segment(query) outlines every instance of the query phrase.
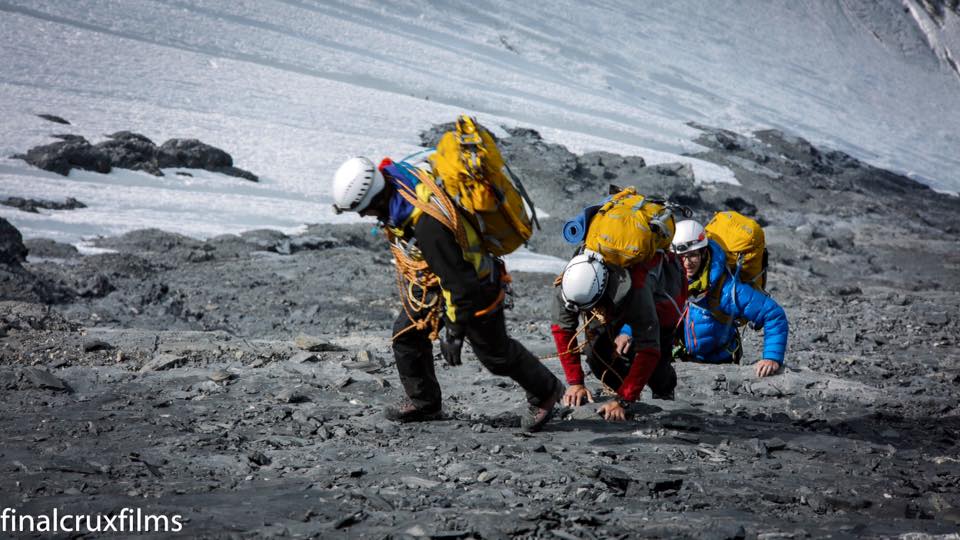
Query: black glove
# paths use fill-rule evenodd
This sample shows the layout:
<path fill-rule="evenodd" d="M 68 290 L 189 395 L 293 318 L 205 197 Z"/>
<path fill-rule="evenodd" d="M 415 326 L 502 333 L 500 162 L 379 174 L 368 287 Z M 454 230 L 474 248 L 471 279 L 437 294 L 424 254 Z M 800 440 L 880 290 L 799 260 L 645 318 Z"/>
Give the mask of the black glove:
<path fill-rule="evenodd" d="M 461 365 L 461 352 L 464 341 L 464 329 L 457 325 L 447 323 L 444 336 L 440 341 L 441 354 L 448 365 L 455 366 Z"/>

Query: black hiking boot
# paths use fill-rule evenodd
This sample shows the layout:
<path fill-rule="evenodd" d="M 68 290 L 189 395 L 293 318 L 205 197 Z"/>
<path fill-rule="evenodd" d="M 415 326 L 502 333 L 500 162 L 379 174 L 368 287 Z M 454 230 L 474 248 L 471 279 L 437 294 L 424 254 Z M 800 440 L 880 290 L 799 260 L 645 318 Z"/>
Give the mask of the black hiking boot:
<path fill-rule="evenodd" d="M 655 399 L 664 400 L 668 400 L 672 401 L 675 400 L 675 390 L 670 390 L 672 391 L 661 393 L 653 393 L 652 397 Z"/>
<path fill-rule="evenodd" d="M 521 427 L 526 431 L 531 433 L 540 431 L 545 424 L 552 418 L 555 412 L 555 406 L 561 399 L 564 393 L 563 385 L 558 383 L 555 392 L 538 406 L 529 405 L 527 413 L 521 419 Z"/>
<path fill-rule="evenodd" d="M 419 408 L 408 398 L 404 398 L 397 403 L 386 407 L 384 410 L 384 417 L 388 420 L 401 423 L 430 421 L 442 418 L 442 407 L 438 404 L 434 406 L 423 408 Z"/>

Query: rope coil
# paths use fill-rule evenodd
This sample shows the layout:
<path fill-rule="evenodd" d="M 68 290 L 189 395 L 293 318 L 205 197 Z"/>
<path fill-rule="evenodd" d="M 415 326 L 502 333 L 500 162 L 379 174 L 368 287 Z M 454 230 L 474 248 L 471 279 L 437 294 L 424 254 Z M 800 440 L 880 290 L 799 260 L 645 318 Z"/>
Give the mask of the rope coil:
<path fill-rule="evenodd" d="M 394 257 L 396 269 L 396 282 L 398 291 L 404 311 L 411 324 L 402 330 L 393 335 L 391 339 L 395 340 L 408 331 L 415 329 L 419 331 L 429 330 L 429 337 L 431 341 L 438 339 L 442 318 L 442 305 L 439 299 L 439 295 L 434 295 L 432 299 L 428 299 L 429 289 L 439 286 L 439 278 L 431 271 L 425 261 L 415 259 L 403 248 L 401 240 L 387 230 L 390 249 Z M 425 309 L 426 313 L 421 318 L 415 318 L 413 313 L 422 313 Z M 416 295 L 415 288 L 420 288 L 420 295 Z"/>
<path fill-rule="evenodd" d="M 412 324 L 393 336 L 393 340 L 411 329 L 423 330 L 430 328 L 430 340 L 437 340 L 443 315 L 443 305 L 436 296 L 428 302 L 428 289 L 439 287 L 440 281 L 421 257 L 411 256 L 403 241 L 388 230 L 387 234 L 391 251 L 396 262 L 397 284 L 405 313 Z M 456 204 L 431 174 L 414 168 L 413 173 L 429 188 L 431 194 L 429 202 L 421 201 L 415 189 L 401 182 L 396 183 L 398 194 L 416 208 L 435 219 L 445 227 L 452 231 L 459 246 L 465 250 L 468 245 L 467 234 Z M 476 312 L 475 316 L 484 316 L 493 312 L 504 303 L 507 293 L 506 289 L 512 281 L 511 275 L 501 268 L 501 289 L 499 294 L 491 305 Z M 415 312 L 429 310 L 423 318 L 415 319 L 409 308 L 413 307 Z M 415 286 L 420 288 L 421 294 L 418 299 L 414 291 Z"/>

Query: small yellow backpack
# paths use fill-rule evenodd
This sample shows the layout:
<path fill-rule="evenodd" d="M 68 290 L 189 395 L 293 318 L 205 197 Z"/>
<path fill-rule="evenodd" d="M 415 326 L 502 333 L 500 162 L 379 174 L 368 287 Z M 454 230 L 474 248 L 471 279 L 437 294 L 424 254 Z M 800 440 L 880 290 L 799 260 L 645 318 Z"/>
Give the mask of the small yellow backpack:
<path fill-rule="evenodd" d="M 736 275 L 739 270 L 739 280 L 761 290 L 765 290 L 766 282 L 767 253 L 765 247 L 765 235 L 761 226 L 754 220 L 735 211 L 717 212 L 705 228 L 708 237 L 716 242 L 723 248 L 727 255 L 726 266 Z"/>
<path fill-rule="evenodd" d="M 638 194 L 635 188 L 627 187 L 615 194 L 597 210 L 590 223 L 585 238 L 585 248 L 599 253 L 606 263 L 622 267 L 627 267 L 647 261 L 658 251 L 666 251 L 670 246 L 675 230 L 675 223 L 672 211 L 661 200 L 653 200 Z"/>
<path fill-rule="evenodd" d="M 536 216 L 534 208 L 520 183 L 509 171 L 492 136 L 471 117 L 462 114 L 456 122 L 456 129 L 445 133 L 441 138 L 434 153 L 428 158 L 439 184 L 460 208 L 482 236 L 484 248 L 497 257 L 513 252 L 532 236 Z"/>

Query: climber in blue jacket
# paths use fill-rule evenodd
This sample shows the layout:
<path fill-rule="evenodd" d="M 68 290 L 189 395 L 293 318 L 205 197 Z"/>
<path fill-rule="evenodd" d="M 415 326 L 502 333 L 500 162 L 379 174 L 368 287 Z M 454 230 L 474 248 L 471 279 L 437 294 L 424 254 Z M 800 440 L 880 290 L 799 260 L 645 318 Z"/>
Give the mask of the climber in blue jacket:
<path fill-rule="evenodd" d="M 763 358 L 754 365 L 757 376 L 764 377 L 776 373 L 782 365 L 788 340 L 788 322 L 784 310 L 775 300 L 736 278 L 726 266 L 726 254 L 721 246 L 707 237 L 703 225 L 691 220 L 678 222 L 672 245 L 674 251 L 680 256 L 688 282 L 688 301 L 683 320 L 683 359 L 707 363 L 740 363 L 742 350 L 737 320 L 745 319 L 764 331 Z"/>

